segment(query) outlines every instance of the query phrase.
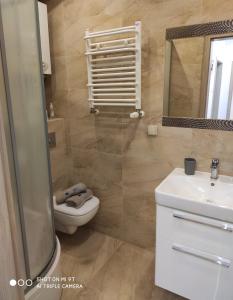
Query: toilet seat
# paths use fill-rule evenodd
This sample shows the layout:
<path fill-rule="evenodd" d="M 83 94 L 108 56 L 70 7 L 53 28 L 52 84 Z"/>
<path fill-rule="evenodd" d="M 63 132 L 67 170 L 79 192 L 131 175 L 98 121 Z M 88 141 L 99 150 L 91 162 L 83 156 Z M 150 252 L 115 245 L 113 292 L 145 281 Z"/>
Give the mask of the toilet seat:
<path fill-rule="evenodd" d="M 58 204 L 57 205 L 56 201 L 54 197 L 54 210 L 57 212 L 67 215 L 76 217 L 79 216 L 83 216 L 89 214 L 91 211 L 96 210 L 96 209 L 99 205 L 99 199 L 94 196 L 93 197 L 84 203 L 82 207 L 78 208 L 72 207 L 67 206 L 66 203 Z"/>

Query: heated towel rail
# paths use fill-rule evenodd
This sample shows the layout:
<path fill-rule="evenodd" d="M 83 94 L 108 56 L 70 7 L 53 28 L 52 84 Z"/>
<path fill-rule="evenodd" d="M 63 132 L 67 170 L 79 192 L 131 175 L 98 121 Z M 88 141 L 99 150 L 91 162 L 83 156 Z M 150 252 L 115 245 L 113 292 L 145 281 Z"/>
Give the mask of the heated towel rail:
<path fill-rule="evenodd" d="M 136 111 L 130 114 L 130 116 L 135 118 L 144 116 L 144 113 L 141 109 L 141 22 L 137 21 L 134 26 L 123 27 L 119 28 L 96 32 L 90 32 L 87 30 L 85 34 L 86 50 L 87 63 L 88 81 L 89 105 L 92 112 L 100 112 L 96 107 L 105 106 L 123 106 L 134 107 Z"/>

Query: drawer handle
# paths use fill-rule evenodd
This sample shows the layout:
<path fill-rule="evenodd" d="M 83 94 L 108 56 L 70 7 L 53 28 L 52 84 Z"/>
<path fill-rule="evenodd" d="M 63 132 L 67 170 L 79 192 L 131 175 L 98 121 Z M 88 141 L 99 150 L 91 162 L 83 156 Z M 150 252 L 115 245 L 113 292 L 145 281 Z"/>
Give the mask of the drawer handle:
<path fill-rule="evenodd" d="M 189 221 L 205 225 L 209 226 L 226 231 L 231 232 L 233 232 L 233 226 L 229 224 L 220 222 L 215 220 L 210 219 L 210 220 L 203 218 L 204 217 L 195 216 L 183 213 L 178 212 L 174 212 L 173 215 L 173 217 L 180 219 Z"/>
<path fill-rule="evenodd" d="M 229 268 L 231 264 L 231 261 L 228 259 L 215 255 L 211 254 L 195 249 L 191 248 L 181 245 L 177 244 L 173 244 L 172 247 L 172 249 L 176 251 L 194 256 L 214 263 L 225 267 Z"/>

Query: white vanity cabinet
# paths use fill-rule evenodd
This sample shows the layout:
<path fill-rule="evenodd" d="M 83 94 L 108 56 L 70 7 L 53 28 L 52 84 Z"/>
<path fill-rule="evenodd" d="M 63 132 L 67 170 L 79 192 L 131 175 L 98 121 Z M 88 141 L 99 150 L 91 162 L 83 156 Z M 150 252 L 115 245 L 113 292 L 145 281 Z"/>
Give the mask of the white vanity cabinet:
<path fill-rule="evenodd" d="M 155 284 L 165 289 L 192 300 L 233 300 L 233 224 L 215 219 L 171 208 L 157 204 L 156 237 L 156 261 Z"/>
<path fill-rule="evenodd" d="M 42 61 L 43 73 L 46 74 L 50 74 L 52 73 L 51 68 L 50 46 L 49 41 L 48 18 L 47 7 L 47 5 L 46 4 L 39 2 L 38 3 L 39 19 L 40 37 L 41 43 Z"/>

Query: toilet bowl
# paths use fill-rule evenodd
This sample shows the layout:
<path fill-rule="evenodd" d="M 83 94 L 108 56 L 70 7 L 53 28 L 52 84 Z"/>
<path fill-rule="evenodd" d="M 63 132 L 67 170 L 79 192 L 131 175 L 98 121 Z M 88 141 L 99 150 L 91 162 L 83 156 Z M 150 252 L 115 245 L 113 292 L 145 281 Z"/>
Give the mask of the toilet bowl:
<path fill-rule="evenodd" d="M 54 212 L 55 226 L 56 230 L 60 231 L 65 233 L 72 234 L 76 231 L 78 227 L 84 225 L 90 221 L 96 214 L 98 210 L 100 201 L 99 200 L 99 199 L 93 196 L 90 200 L 86 201 L 82 207 L 78 208 L 70 207 L 65 204 L 65 203 L 57 205 L 56 201 L 54 196 Z"/>

